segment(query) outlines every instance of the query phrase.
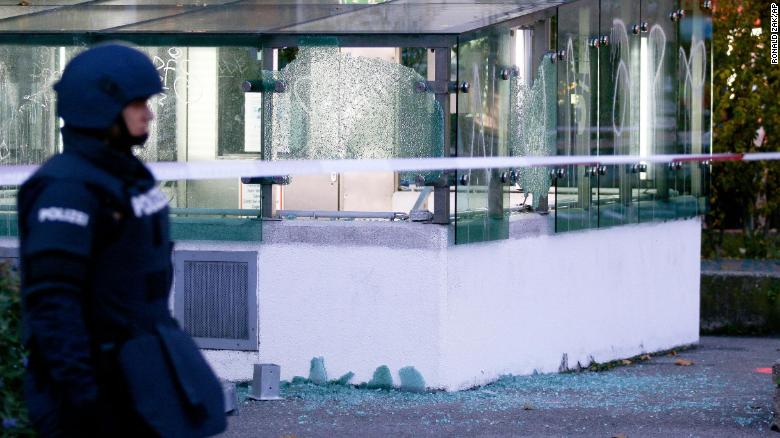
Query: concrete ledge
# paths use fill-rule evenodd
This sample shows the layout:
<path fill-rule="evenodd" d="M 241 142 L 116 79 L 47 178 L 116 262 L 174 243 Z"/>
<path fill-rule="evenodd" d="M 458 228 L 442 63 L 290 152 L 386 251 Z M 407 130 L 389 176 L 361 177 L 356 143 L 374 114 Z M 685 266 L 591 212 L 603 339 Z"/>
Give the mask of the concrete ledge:
<path fill-rule="evenodd" d="M 701 334 L 780 334 L 780 277 L 768 272 L 721 270 L 714 271 L 710 269 L 702 271 L 701 286 Z"/>
<path fill-rule="evenodd" d="M 372 246 L 397 249 L 439 249 L 446 248 L 451 240 L 451 227 L 430 224 L 394 221 L 381 221 L 359 220 L 352 221 L 336 220 L 284 220 L 280 221 L 264 221 L 263 226 L 263 244 L 308 244 L 320 246 Z"/>

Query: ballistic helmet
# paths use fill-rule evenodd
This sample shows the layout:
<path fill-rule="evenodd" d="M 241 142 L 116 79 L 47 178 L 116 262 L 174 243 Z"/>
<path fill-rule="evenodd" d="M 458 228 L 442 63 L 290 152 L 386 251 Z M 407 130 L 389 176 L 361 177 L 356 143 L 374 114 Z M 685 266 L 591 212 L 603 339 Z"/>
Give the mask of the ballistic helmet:
<path fill-rule="evenodd" d="M 68 63 L 59 82 L 54 85 L 54 89 L 57 93 L 57 111 L 67 126 L 92 129 L 107 129 L 111 127 L 125 106 L 134 100 L 147 98 L 162 91 L 161 81 L 158 73 L 149 58 L 138 50 L 122 44 L 111 43 L 93 47 L 79 54 Z"/>

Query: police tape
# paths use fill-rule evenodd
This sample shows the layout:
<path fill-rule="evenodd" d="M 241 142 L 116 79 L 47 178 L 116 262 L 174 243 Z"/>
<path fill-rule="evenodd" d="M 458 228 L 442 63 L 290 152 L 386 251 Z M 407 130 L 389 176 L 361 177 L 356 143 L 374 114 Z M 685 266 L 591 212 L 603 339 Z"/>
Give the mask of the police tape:
<path fill-rule="evenodd" d="M 155 177 L 159 181 L 227 179 L 247 177 L 268 177 L 355 172 L 419 172 L 488 169 L 513 169 L 537 167 L 559 168 L 565 166 L 595 166 L 729 161 L 749 161 L 780 160 L 780 152 L 759 153 L 681 154 L 639 156 L 633 155 L 586 156 L 475 157 L 372 159 L 302 160 L 281 160 L 275 161 L 253 160 L 223 160 L 180 162 L 158 162 L 146 163 Z M 38 167 L 30 165 L 0 165 L 0 185 L 18 185 L 28 178 Z"/>

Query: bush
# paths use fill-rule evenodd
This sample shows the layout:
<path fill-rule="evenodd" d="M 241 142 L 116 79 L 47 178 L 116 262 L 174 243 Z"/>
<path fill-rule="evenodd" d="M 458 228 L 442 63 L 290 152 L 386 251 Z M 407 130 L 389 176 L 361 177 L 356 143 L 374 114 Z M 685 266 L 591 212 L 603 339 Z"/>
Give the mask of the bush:
<path fill-rule="evenodd" d="M 25 370 L 26 354 L 20 340 L 21 307 L 18 280 L 15 270 L 6 262 L 0 262 L 0 422 L 0 436 L 4 437 L 19 436 L 34 436 L 28 420 L 22 392 L 22 381 Z"/>

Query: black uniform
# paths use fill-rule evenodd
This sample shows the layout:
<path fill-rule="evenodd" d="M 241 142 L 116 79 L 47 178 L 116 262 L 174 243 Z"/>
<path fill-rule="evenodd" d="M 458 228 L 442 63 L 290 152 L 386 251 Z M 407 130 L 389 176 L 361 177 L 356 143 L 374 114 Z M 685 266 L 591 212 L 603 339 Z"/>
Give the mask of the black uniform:
<path fill-rule="evenodd" d="M 221 387 L 190 338 L 179 329 L 168 308 L 172 274 L 167 199 L 144 164 L 126 150 L 118 149 L 107 143 L 100 130 L 67 127 L 62 128 L 64 152 L 51 158 L 20 189 L 18 199 L 23 306 L 23 337 L 30 354 L 25 390 L 31 420 L 43 436 L 121 435 L 126 436 L 202 436 L 220 432 L 226 427 Z"/>

